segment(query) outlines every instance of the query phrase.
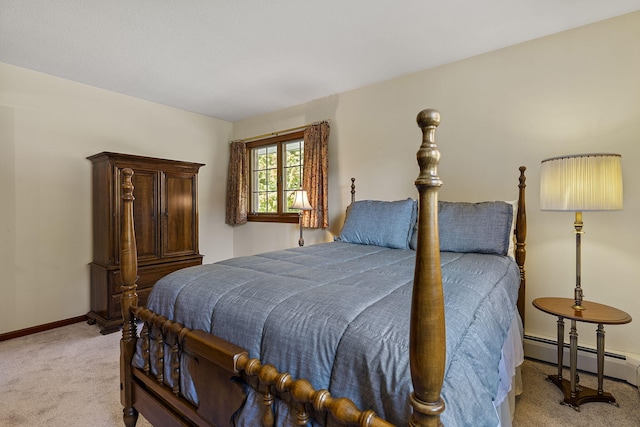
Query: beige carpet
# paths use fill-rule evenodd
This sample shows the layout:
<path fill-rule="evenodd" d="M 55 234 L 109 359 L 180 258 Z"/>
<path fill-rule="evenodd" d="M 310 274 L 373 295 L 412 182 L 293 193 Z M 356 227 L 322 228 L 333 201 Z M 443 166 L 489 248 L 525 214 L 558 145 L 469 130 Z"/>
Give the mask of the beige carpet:
<path fill-rule="evenodd" d="M 0 342 L 0 426 L 59 427 L 105 427 L 124 426 L 119 398 L 119 346 L 120 332 L 104 336 L 100 335 L 97 326 L 90 326 L 83 322 L 7 341 Z M 137 427 L 150 427 L 149 423 L 140 416 Z"/>
<path fill-rule="evenodd" d="M 119 400 L 119 373 L 118 358 L 120 333 L 101 336 L 97 327 L 79 323 L 68 326 L 0 343 L 0 426 L 59 427 L 110 427 L 123 426 L 122 411 Z M 636 388 L 626 383 L 609 380 L 605 380 L 605 390 L 611 392 L 621 404 L 620 409 L 605 403 L 592 403 L 583 405 L 580 413 L 559 404 L 561 397 L 560 391 L 546 379 L 547 374 L 556 372 L 553 366 L 527 360 L 523 366 L 524 394 L 517 399 L 514 427 L 543 426 L 548 427 L 581 425 L 627 427 L 640 427 L 640 397 Z M 581 375 L 581 382 L 585 385 L 595 387 L 595 378 L 589 375 Z M 149 427 L 149 423 L 140 416 L 137 426 Z"/>
<path fill-rule="evenodd" d="M 524 393 L 516 399 L 516 409 L 513 427 L 542 426 L 546 427 L 589 426 L 640 427 L 640 394 L 637 388 L 625 382 L 605 378 L 603 385 L 604 391 L 611 393 L 616 399 L 620 407 L 605 403 L 594 402 L 581 405 L 579 412 L 569 407 L 558 403 L 563 399 L 563 395 L 559 388 L 547 379 L 548 374 L 557 374 L 557 366 L 549 364 L 525 360 L 522 371 L 522 377 Z M 597 377 L 589 374 L 580 374 L 580 383 L 587 387 L 597 389 Z M 570 373 L 566 368 L 562 375 L 568 378 Z"/>

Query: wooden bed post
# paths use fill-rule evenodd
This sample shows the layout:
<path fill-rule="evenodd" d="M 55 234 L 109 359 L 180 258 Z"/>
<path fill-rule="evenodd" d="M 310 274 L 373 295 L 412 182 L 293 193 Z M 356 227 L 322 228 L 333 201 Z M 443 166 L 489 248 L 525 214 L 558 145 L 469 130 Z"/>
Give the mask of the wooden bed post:
<path fill-rule="evenodd" d="M 520 270 L 520 283 L 517 306 L 523 325 L 525 321 L 525 306 L 526 276 L 525 267 L 526 249 L 525 244 L 527 231 L 526 222 L 525 188 L 526 188 L 525 166 L 520 166 L 518 206 L 515 231 L 516 243 L 515 254 L 516 262 Z"/>
<path fill-rule="evenodd" d="M 137 306 L 138 298 L 136 291 L 137 269 L 137 253 L 133 217 L 133 203 L 134 199 L 132 179 L 133 173 L 132 169 L 127 168 L 122 171 L 123 181 L 122 188 L 123 218 L 120 255 L 120 267 L 122 283 L 122 292 L 121 303 L 123 319 L 122 339 L 120 345 L 121 358 L 120 367 L 121 404 L 123 405 L 123 419 L 126 426 L 131 427 L 135 426 L 138 416 L 138 411 L 133 407 L 132 382 L 132 369 L 131 362 L 136 348 L 137 333 L 135 319 L 129 308 Z"/>
<path fill-rule="evenodd" d="M 420 173 L 415 183 L 419 193 L 418 236 L 411 311 L 410 350 L 410 365 L 412 381 L 414 390 L 410 399 L 413 409 L 409 424 L 416 427 L 441 426 L 440 415 L 446 406 L 440 395 L 444 376 L 446 348 L 444 306 L 440 260 L 440 251 L 438 229 L 438 201 L 437 192 L 442 183 L 436 172 L 440 156 L 435 141 L 435 130 L 440 122 L 439 111 L 428 109 L 420 112 L 417 117 L 417 122 L 423 133 L 422 144 L 417 154 Z"/>

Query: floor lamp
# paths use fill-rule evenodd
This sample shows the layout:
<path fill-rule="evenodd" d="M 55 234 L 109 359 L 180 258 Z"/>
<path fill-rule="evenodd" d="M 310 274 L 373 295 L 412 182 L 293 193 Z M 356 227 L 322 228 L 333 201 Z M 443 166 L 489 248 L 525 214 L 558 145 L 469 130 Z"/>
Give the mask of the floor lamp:
<path fill-rule="evenodd" d="M 575 212 L 576 255 L 576 286 L 574 290 L 574 303 L 572 307 L 576 310 L 585 310 L 582 304 L 583 294 L 581 283 L 581 236 L 583 232 L 582 212 L 591 211 L 619 210 L 623 208 L 623 193 L 621 163 L 621 156 L 617 154 L 578 154 L 551 158 L 542 161 L 541 166 L 540 202 L 542 211 L 570 211 Z"/>
<path fill-rule="evenodd" d="M 298 243 L 300 247 L 304 246 L 303 231 L 302 220 L 302 216 L 304 211 L 312 210 L 311 206 L 308 199 L 307 192 L 304 190 L 296 190 L 294 196 L 294 201 L 290 208 L 291 209 L 299 209 L 299 223 L 300 235 Z"/>

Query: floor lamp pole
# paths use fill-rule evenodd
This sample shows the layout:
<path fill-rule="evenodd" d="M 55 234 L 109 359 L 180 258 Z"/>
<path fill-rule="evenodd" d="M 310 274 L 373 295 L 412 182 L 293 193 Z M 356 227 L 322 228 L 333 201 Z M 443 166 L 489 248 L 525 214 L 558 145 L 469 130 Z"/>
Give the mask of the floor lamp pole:
<path fill-rule="evenodd" d="M 300 235 L 299 240 L 298 242 L 300 247 L 304 246 L 303 231 L 302 220 L 302 216 L 303 212 L 302 209 L 299 213 L 299 231 Z"/>
<path fill-rule="evenodd" d="M 575 220 L 574 224 L 576 237 L 576 286 L 574 292 L 574 297 L 575 303 L 572 307 L 576 310 L 584 310 L 585 308 L 582 304 L 583 296 L 583 292 L 581 286 L 581 237 L 583 233 L 582 229 L 583 227 L 582 216 L 582 212 L 575 212 Z"/>

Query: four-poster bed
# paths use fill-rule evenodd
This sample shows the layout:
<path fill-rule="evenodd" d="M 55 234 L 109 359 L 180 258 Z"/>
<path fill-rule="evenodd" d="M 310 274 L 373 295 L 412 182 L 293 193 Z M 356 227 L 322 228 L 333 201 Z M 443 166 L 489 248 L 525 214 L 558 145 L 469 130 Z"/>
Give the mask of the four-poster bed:
<path fill-rule="evenodd" d="M 341 235 L 334 242 L 234 259 L 182 270 L 156 283 L 147 308 L 137 306 L 135 234 L 133 228 L 133 189 L 130 170 L 124 170 L 123 199 L 124 213 L 121 251 L 123 332 L 121 343 L 121 398 L 126 426 L 135 426 L 138 411 L 154 425 L 336 425 L 385 426 L 407 423 L 413 426 L 438 426 L 443 415 L 453 424 L 464 425 L 466 419 L 486 419 L 485 426 L 497 420 L 492 402 L 498 387 L 498 362 L 517 308 L 523 315 L 525 239 L 524 167 L 520 167 L 518 211 L 506 203 L 460 204 L 438 202 L 437 192 L 441 184 L 437 171 L 439 156 L 434 135 L 440 119 L 437 110 L 424 110 L 416 118 L 424 136 L 417 157 L 421 172 L 416 181 L 420 199 L 392 202 L 365 201 L 352 203 Z M 471 236 L 472 244 L 448 237 L 458 232 Z M 461 228 L 455 221 L 472 213 L 473 222 Z M 370 221 L 358 219 L 382 212 L 389 216 Z M 491 231 L 477 228 L 477 211 Z M 452 231 L 441 244 L 438 227 Z M 512 257 L 506 256 L 514 234 L 516 242 Z M 136 319 L 145 324 L 138 339 Z"/>

